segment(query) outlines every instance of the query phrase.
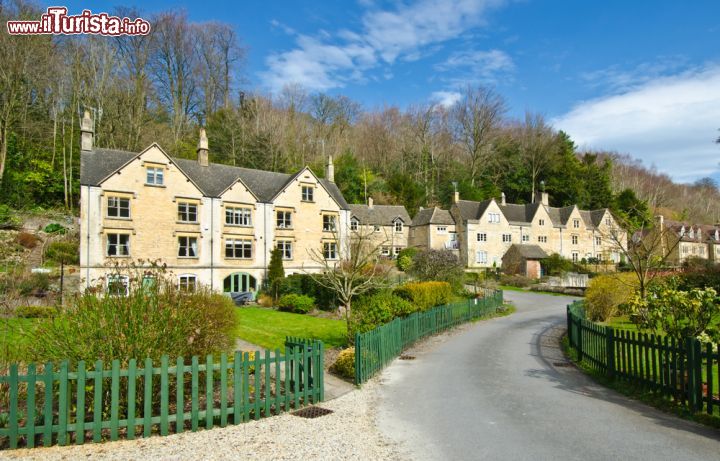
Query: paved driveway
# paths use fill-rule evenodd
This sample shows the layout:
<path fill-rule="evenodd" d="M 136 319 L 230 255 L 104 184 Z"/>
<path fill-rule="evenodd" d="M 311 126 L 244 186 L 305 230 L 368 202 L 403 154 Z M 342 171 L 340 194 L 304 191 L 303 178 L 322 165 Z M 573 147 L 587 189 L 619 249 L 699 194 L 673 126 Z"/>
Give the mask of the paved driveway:
<path fill-rule="evenodd" d="M 720 432 L 664 414 L 595 384 L 576 369 L 562 366 L 564 361 L 556 340 L 564 331 L 565 307 L 573 298 L 506 291 L 505 297 L 515 303 L 518 311 L 512 316 L 473 324 L 462 331 L 420 346 L 413 352 L 415 360 L 396 361 L 383 372 L 377 424 L 384 434 L 401 443 L 412 459 L 566 460 L 627 460 L 631 459 L 672 460 L 720 460 Z"/>

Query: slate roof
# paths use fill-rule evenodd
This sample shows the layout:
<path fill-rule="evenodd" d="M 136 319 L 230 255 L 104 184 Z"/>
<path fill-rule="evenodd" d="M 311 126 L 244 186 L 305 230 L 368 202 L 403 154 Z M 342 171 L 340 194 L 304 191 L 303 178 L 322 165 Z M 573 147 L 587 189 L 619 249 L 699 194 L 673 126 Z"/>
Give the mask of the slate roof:
<path fill-rule="evenodd" d="M 461 216 L 465 220 L 476 220 L 481 218 L 481 217 L 488 207 L 492 200 L 493 199 L 489 199 L 480 202 L 461 200 L 456 203 Z"/>
<path fill-rule="evenodd" d="M 539 207 L 543 205 L 539 203 L 535 203 L 531 204 L 514 204 L 498 205 L 507 220 L 511 223 L 530 223 Z"/>
<path fill-rule="evenodd" d="M 206 167 L 201 167 L 197 161 L 177 158 L 171 158 L 172 162 L 192 180 L 207 197 L 217 197 L 239 179 L 244 183 L 261 202 L 270 202 L 288 184 L 299 174 L 288 174 L 236 167 L 234 166 L 211 163 Z M 81 152 L 81 176 L 80 180 L 82 185 L 98 185 L 104 179 L 138 155 L 138 153 L 116 150 L 95 148 L 92 152 Z M 320 182 L 343 209 L 348 209 L 348 205 L 336 184 L 325 179 L 319 179 Z"/>
<path fill-rule="evenodd" d="M 685 232 L 680 238 L 681 241 L 686 242 L 701 243 L 705 241 L 710 240 L 714 237 L 714 226 L 710 226 L 711 230 L 707 229 L 706 226 L 702 226 L 689 224 L 678 221 L 669 220 L 665 219 L 664 222 L 666 227 L 677 233 L 679 237 L 684 226 Z M 693 233 L 693 238 L 689 234 L 692 229 Z M 699 237 L 697 231 L 701 231 Z"/>
<path fill-rule="evenodd" d="M 362 225 L 374 225 L 391 226 L 398 216 L 406 225 L 411 225 L 411 219 L 404 206 L 400 205 L 373 205 L 372 210 L 366 204 L 352 204 L 348 206 L 353 216 L 357 218 Z"/>
<path fill-rule="evenodd" d="M 444 210 L 437 207 L 420 209 L 412 221 L 412 226 L 419 226 L 432 224 L 447 225 L 455 225 L 455 222 L 452 216 L 448 210 Z"/>
<path fill-rule="evenodd" d="M 543 259 L 549 256 L 540 246 L 533 244 L 512 244 L 508 250 L 508 254 L 511 251 L 515 251 L 519 253 L 523 258 L 528 259 Z"/>

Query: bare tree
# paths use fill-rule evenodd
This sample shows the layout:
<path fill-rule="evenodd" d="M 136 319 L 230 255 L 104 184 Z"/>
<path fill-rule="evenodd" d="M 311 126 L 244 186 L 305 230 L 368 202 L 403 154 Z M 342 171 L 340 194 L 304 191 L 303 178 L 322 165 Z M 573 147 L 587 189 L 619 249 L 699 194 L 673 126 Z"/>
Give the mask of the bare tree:
<path fill-rule="evenodd" d="M 469 172 L 473 187 L 481 169 L 487 168 L 493 150 L 493 142 L 506 110 L 505 100 L 491 88 L 467 86 L 461 98 L 452 109 L 455 137 L 462 146 L 469 163 Z"/>
<path fill-rule="evenodd" d="M 547 125 L 542 115 L 526 112 L 524 122 L 520 128 L 520 151 L 521 157 L 530 172 L 531 178 L 531 201 L 535 202 L 538 178 L 546 169 L 551 163 L 553 159 L 553 149 L 556 147 L 554 134 L 551 126 Z"/>
<path fill-rule="evenodd" d="M 352 231 L 349 238 L 338 239 L 339 234 L 335 230 L 333 241 L 324 243 L 323 248 L 309 250 L 310 258 L 322 267 L 322 272 L 310 274 L 317 283 L 333 291 L 337 296 L 342 305 L 343 312 L 348 328 L 348 335 L 350 335 L 351 306 L 353 298 L 371 290 L 384 287 L 387 283 L 388 266 L 383 264 L 380 260 L 380 251 L 382 246 L 386 244 L 387 240 L 379 241 L 372 238 L 372 230 Z M 335 254 L 333 254 L 333 242 Z"/>

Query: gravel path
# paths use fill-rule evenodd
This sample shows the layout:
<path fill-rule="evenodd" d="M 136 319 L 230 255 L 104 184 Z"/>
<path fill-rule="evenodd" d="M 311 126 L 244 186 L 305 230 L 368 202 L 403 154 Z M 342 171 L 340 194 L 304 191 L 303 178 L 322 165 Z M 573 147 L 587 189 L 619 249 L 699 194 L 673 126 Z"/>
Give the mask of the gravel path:
<path fill-rule="evenodd" d="M 375 410 L 377 402 L 377 383 L 371 381 L 360 390 L 354 390 L 332 401 L 321 403 L 321 407 L 333 410 L 332 414 L 314 419 L 306 419 L 287 414 L 224 428 L 130 441 L 124 441 L 69 447 L 54 447 L 0 452 L 0 459 L 69 460 L 81 459 L 118 460 L 140 459 L 185 460 L 211 459 L 294 460 L 302 459 L 325 460 L 383 460 L 410 459 L 401 455 L 396 445 L 381 436 L 375 426 Z"/>

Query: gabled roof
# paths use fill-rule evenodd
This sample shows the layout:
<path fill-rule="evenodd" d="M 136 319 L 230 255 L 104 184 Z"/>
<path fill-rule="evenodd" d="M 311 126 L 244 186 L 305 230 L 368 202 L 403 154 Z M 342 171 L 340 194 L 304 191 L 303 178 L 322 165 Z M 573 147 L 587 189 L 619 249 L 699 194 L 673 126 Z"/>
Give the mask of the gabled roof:
<path fill-rule="evenodd" d="M 300 172 L 293 175 L 212 163 L 205 167 L 201 166 L 197 161 L 170 157 L 170 159 L 207 197 L 218 197 L 240 179 L 261 202 L 269 203 L 285 186 L 297 176 Z M 139 155 L 138 153 L 116 150 L 97 148 L 90 152 L 81 152 L 81 185 L 97 186 L 107 177 Z M 348 205 L 336 184 L 325 179 L 318 179 L 321 184 L 342 209 L 348 209 Z"/>
<path fill-rule="evenodd" d="M 368 205 L 362 204 L 350 204 L 349 208 L 353 217 L 357 218 L 360 223 L 364 225 L 376 225 L 389 226 L 393 224 L 396 219 L 401 219 L 406 225 L 410 225 L 411 219 L 404 206 L 400 205 L 373 205 L 372 209 Z"/>
<path fill-rule="evenodd" d="M 554 207 L 545 207 L 554 225 L 558 227 L 566 226 L 571 214 L 576 207 L 575 205 L 572 205 L 560 208 Z"/>
<path fill-rule="evenodd" d="M 498 205 L 507 220 L 513 224 L 527 224 L 531 223 L 539 207 L 543 205 L 539 203 L 534 203 L 530 204 L 514 204 Z"/>
<path fill-rule="evenodd" d="M 411 222 L 413 226 L 419 226 L 432 224 L 445 225 L 453 225 L 456 223 L 448 210 L 444 210 L 437 207 L 431 207 L 433 208 L 420 209 Z"/>
<path fill-rule="evenodd" d="M 510 253 L 511 251 L 519 253 L 523 258 L 528 259 L 543 259 L 549 256 L 540 246 L 533 244 L 512 244 L 507 253 Z"/>
<path fill-rule="evenodd" d="M 460 200 L 455 204 L 457 207 L 463 220 L 475 220 L 480 219 L 489 206 L 493 199 L 489 199 L 480 202 Z"/>

